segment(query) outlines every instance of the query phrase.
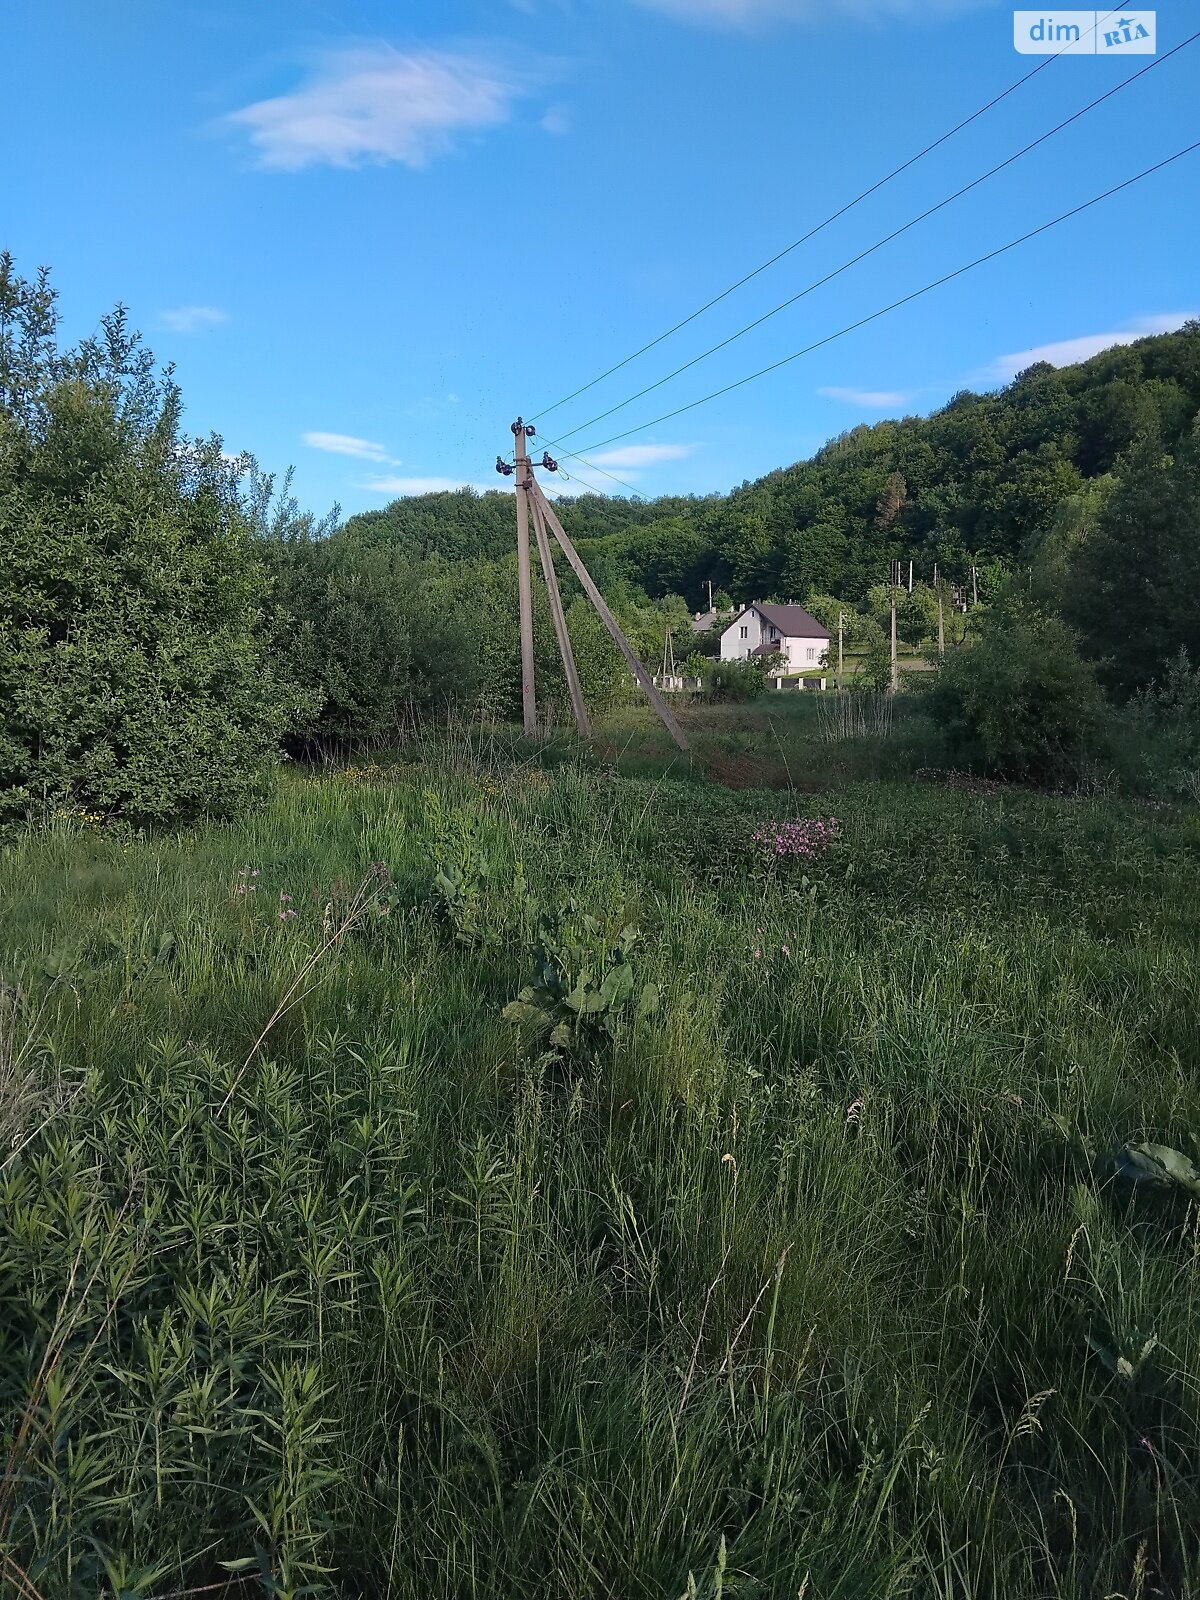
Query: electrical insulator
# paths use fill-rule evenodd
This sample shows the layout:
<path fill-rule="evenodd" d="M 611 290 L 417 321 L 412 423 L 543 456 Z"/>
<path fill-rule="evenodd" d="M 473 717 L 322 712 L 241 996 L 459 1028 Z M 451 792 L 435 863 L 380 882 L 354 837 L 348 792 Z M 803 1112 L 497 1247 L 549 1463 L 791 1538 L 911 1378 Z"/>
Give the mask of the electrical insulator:
<path fill-rule="evenodd" d="M 554 472 L 558 470 L 558 462 L 550 456 L 548 452 L 544 452 L 541 465 L 544 470 Z"/>
<path fill-rule="evenodd" d="M 496 472 L 503 475 L 512 475 L 515 469 L 504 461 L 502 457 L 498 455 L 496 462 Z"/>

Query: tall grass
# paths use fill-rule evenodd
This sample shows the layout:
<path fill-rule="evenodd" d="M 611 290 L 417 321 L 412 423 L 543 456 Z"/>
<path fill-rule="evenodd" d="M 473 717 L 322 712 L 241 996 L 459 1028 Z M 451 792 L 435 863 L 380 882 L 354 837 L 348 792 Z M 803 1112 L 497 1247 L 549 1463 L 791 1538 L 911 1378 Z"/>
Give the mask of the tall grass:
<path fill-rule="evenodd" d="M 492 741 L 468 754 L 432 744 L 396 764 L 286 779 L 268 811 L 236 827 L 127 844 L 87 830 L 22 841 L 0 860 L 0 970 L 18 993 L 40 1079 L 81 1085 L 0 1170 L 0 1592 L 9 1595 L 311 1594 L 474 1597 L 895 1596 L 1072 1600 L 1200 1593 L 1200 1228 L 1187 1196 L 1122 1189 L 1109 1153 L 1128 1138 L 1198 1150 L 1196 813 L 857 782 L 811 799 L 556 765 Z M 657 1017 L 575 1063 L 530 1047 L 499 1013 L 530 978 L 537 909 L 571 900 L 599 920 L 595 958 L 626 922 L 641 928 L 636 975 L 662 992 Z M 803 812 L 839 816 L 842 842 L 790 876 L 765 868 L 748 841 L 757 824 Z M 438 914 L 433 859 L 451 837 L 470 839 L 487 868 L 463 873 L 470 918 Z"/>
<path fill-rule="evenodd" d="M 884 736 L 890 732 L 894 721 L 896 700 L 894 696 L 872 692 L 836 691 L 831 694 L 822 694 L 816 702 L 817 722 L 822 738 L 830 742 Z"/>

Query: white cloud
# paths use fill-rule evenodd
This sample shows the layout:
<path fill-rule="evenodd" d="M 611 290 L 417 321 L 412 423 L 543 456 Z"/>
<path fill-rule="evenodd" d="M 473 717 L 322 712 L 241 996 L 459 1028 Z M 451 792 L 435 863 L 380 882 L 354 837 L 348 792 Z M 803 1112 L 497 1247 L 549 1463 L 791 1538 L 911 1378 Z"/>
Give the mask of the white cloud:
<path fill-rule="evenodd" d="M 592 455 L 588 458 L 589 462 L 600 467 L 629 470 L 685 458 L 691 453 L 693 446 L 685 444 L 647 444 L 626 446 Z"/>
<path fill-rule="evenodd" d="M 818 388 L 817 393 L 823 396 L 865 409 L 875 410 L 899 407 L 907 404 L 911 397 L 908 393 L 901 391 L 869 391 L 848 387 L 835 387 Z"/>
<path fill-rule="evenodd" d="M 468 488 L 480 493 L 503 487 L 503 482 L 498 477 L 496 483 L 478 483 L 452 477 L 384 475 L 370 479 L 364 487 L 373 492 L 395 496 L 412 496 L 459 490 Z"/>
<path fill-rule="evenodd" d="M 770 23 L 825 23 L 843 20 L 876 21 L 897 17 L 930 20 L 994 4 L 997 0 L 638 0 L 639 4 L 684 21 L 702 25 L 748 29 Z"/>
<path fill-rule="evenodd" d="M 247 132 L 261 168 L 292 171 L 315 165 L 345 167 L 396 162 L 418 169 L 453 147 L 457 135 L 498 127 L 510 119 L 515 102 L 529 85 L 526 80 L 492 56 L 444 51 L 405 52 L 386 46 L 349 48 L 330 53 L 302 85 L 290 93 L 254 103 L 232 114 L 226 121 Z"/>
<path fill-rule="evenodd" d="M 399 464 L 389 455 L 385 446 L 376 442 L 339 433 L 312 431 L 302 434 L 303 443 L 311 448 L 328 453 L 339 454 L 382 464 Z"/>
<path fill-rule="evenodd" d="M 986 370 L 985 377 L 1004 382 L 1011 381 L 1018 373 L 1039 362 L 1047 362 L 1054 366 L 1063 366 L 1082 361 L 1108 348 L 1128 344 L 1152 334 L 1176 331 L 1196 313 L 1180 312 L 1134 318 L 1132 328 L 1080 336 L 997 357 Z"/>
<path fill-rule="evenodd" d="M 174 333 L 186 334 L 208 330 L 228 322 L 230 314 L 219 308 L 202 305 L 192 305 L 160 311 L 157 319 L 161 326 Z"/>

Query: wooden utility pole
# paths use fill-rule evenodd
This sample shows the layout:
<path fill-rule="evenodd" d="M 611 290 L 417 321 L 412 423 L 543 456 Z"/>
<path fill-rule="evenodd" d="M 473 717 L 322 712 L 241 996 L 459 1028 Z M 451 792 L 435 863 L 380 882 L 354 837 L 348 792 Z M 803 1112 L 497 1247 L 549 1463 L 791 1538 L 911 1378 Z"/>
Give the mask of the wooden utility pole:
<path fill-rule="evenodd" d="M 553 557 L 541 508 L 536 496 L 530 496 L 530 510 L 532 515 L 540 562 L 546 587 L 557 641 L 571 700 L 577 728 L 583 738 L 591 737 L 590 721 L 580 685 L 553 561 Z"/>
<path fill-rule="evenodd" d="M 515 441 L 518 576 L 523 727 L 526 737 L 535 737 L 537 732 L 531 580 L 528 527 L 531 475 L 526 445 L 526 426 L 519 417 L 511 426 Z"/>
<path fill-rule="evenodd" d="M 844 670 L 843 625 L 844 612 L 839 609 L 838 620 L 838 660 L 839 690 Z"/>
<path fill-rule="evenodd" d="M 529 474 L 529 493 L 576 575 L 604 625 L 662 721 L 681 750 L 689 750 L 688 741 L 676 719 L 664 701 L 627 640 L 579 556 L 535 478 Z"/>

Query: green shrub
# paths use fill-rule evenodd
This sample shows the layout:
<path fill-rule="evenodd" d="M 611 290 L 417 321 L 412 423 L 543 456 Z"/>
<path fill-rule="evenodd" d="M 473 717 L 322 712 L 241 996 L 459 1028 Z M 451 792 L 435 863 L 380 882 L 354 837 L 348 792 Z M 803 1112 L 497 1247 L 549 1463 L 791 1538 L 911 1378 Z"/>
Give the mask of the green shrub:
<path fill-rule="evenodd" d="M 102 335 L 63 355 L 54 349 L 55 304 L 44 278 L 35 286 L 18 279 L 7 256 L 0 258 L 0 324 L 9 328 L 0 339 L 0 538 L 5 554 L 0 580 L 0 817 L 15 818 L 35 808 L 78 807 L 142 824 L 233 813 L 261 792 L 295 696 L 267 670 L 259 623 L 268 579 L 237 486 L 243 462 L 230 466 L 218 440 L 189 443 L 178 434 L 179 395 L 169 378 L 160 378 L 120 311 L 104 319 Z"/>
<path fill-rule="evenodd" d="M 888 691 L 891 685 L 892 671 L 890 641 L 877 627 L 868 637 L 866 651 L 851 683 L 853 687 L 878 694 Z"/>
<path fill-rule="evenodd" d="M 1057 617 L 1046 615 L 1029 601 L 1011 594 L 988 613 L 975 647 L 953 654 L 943 664 L 929 693 L 930 708 L 945 730 L 951 753 L 966 762 L 1013 778 L 1053 781 L 1071 778 L 1099 728 L 1103 703 L 1092 670 L 1080 657 L 1072 631 Z"/>
<path fill-rule="evenodd" d="M 1193 666 L 1186 650 L 1181 650 L 1155 682 L 1136 693 L 1118 714 L 1119 729 L 1113 741 L 1113 754 L 1123 787 L 1158 799 L 1200 801 L 1200 668 Z"/>
<path fill-rule="evenodd" d="M 705 691 L 713 702 L 746 702 L 761 696 L 766 688 L 766 679 L 758 667 L 749 661 L 739 660 L 718 660 L 711 663 L 705 675 Z"/>

